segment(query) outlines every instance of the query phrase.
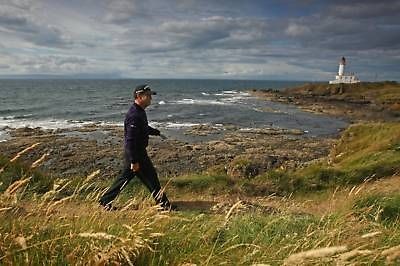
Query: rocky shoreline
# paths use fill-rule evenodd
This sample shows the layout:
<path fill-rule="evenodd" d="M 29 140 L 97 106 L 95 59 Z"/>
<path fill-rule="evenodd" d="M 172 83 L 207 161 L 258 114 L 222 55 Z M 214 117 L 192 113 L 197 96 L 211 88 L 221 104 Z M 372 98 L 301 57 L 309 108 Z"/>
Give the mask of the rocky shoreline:
<path fill-rule="evenodd" d="M 242 178 L 249 178 L 273 168 L 291 168 L 321 157 L 326 156 L 335 138 L 324 138 L 308 137 L 299 131 L 293 130 L 292 131 L 268 128 L 243 131 L 232 127 L 224 128 L 219 138 L 206 141 L 201 141 L 190 143 L 169 138 L 164 140 L 158 137 L 150 137 L 148 152 L 154 163 L 161 178 L 170 177 L 193 173 L 201 173 L 213 171 L 224 171 L 233 177 Z M 11 158 L 19 152 L 35 143 L 41 143 L 32 150 L 21 156 L 20 161 L 25 163 L 30 164 L 44 155 L 46 156 L 39 169 L 53 177 L 85 176 L 96 170 L 100 170 L 99 177 L 105 179 L 113 178 L 120 173 L 122 166 L 122 150 L 123 128 L 113 126 L 97 126 L 93 125 L 74 129 L 47 130 L 36 128 L 7 129 L 12 139 L 0 143 L 0 151 L 4 156 Z M 218 134 L 217 129 L 196 126 L 186 130 L 185 135 L 189 138 Z"/>
<path fill-rule="evenodd" d="M 337 117 L 343 117 L 352 122 L 367 121 L 400 121 L 400 84 L 390 81 L 377 83 L 345 84 L 341 84 L 331 85 L 322 83 L 308 84 L 292 88 L 288 88 L 282 91 L 272 89 L 256 90 L 248 91 L 253 95 L 266 100 L 288 104 L 295 105 L 301 109 L 310 112 L 320 114 L 325 114 Z"/>

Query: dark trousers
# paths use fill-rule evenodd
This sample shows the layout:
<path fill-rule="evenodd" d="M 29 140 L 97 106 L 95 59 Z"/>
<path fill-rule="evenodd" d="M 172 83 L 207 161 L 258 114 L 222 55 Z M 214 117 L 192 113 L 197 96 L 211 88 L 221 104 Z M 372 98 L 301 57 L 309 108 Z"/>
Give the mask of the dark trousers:
<path fill-rule="evenodd" d="M 150 159 L 146 153 L 139 163 L 141 169 L 137 172 L 133 172 L 130 168 L 130 163 L 125 158 L 125 163 L 122 175 L 114 181 L 114 182 L 111 186 L 100 199 L 99 202 L 101 205 L 105 206 L 114 200 L 129 182 L 131 180 L 132 180 L 136 175 L 151 193 L 157 204 L 164 208 L 170 208 L 170 203 L 166 195 L 161 192 L 161 188 L 159 180 L 155 169 Z"/>

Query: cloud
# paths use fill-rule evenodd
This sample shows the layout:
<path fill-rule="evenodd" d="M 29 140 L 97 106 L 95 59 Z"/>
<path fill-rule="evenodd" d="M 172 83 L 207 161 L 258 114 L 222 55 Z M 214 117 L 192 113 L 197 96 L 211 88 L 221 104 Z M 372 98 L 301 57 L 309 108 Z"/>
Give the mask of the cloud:
<path fill-rule="evenodd" d="M 337 71 L 337 60 L 342 56 L 349 58 L 352 67 L 366 76 L 376 71 L 370 64 L 376 64 L 389 77 L 399 77 L 400 53 L 400 36 L 399 1 L 391 0 L 382 2 L 369 0 L 356 0 L 349 2 L 345 0 L 327 1 L 304 0 L 300 1 L 270 1 L 252 0 L 243 2 L 238 0 L 194 1 L 173 0 L 169 1 L 153 0 L 144 1 L 134 0 L 42 1 L 11 0 L 0 3 L 0 64 L 11 66 L 2 72 L 43 73 L 111 73 L 121 74 L 127 77 L 229 77 L 255 77 L 260 78 L 287 77 L 294 79 L 311 77 L 325 79 Z M 9 55 L 8 59 L 3 59 L 5 54 Z"/>
<path fill-rule="evenodd" d="M 394 16 L 398 17 L 400 10 L 400 2 L 396 0 L 374 1 L 366 1 L 358 0 L 353 2 L 344 1 L 343 3 L 337 2 L 328 9 L 329 14 L 336 17 L 354 19 L 358 18 L 367 19 L 374 19 L 378 18 Z"/>
<path fill-rule="evenodd" d="M 148 27 L 146 31 L 140 32 L 128 33 L 128 35 L 132 35 L 136 37 L 132 40 L 133 52 L 155 53 L 166 52 L 181 50 L 190 50 L 225 49 L 236 49 L 251 48 L 258 44 L 266 44 L 268 33 L 268 26 L 266 20 L 233 18 L 217 16 L 219 17 L 209 17 L 191 21 L 187 20 L 180 21 L 174 20 L 166 21 L 156 28 Z"/>
<path fill-rule="evenodd" d="M 26 72 L 41 73 L 56 73 L 60 72 L 65 73 L 78 73 L 87 69 L 88 64 L 88 60 L 84 58 L 78 57 L 53 56 L 52 56 L 42 56 L 38 57 L 33 57 L 26 59 L 20 59 L 20 65 L 25 67 Z"/>
<path fill-rule="evenodd" d="M 299 36 L 310 35 L 311 33 L 311 32 L 310 28 L 304 25 L 294 24 L 296 23 L 292 23 L 290 24 L 289 24 L 285 31 L 286 34 L 290 36 L 295 36 L 293 37 Z"/>
<path fill-rule="evenodd" d="M 125 24 L 131 22 L 134 18 L 138 16 L 143 18 L 147 16 L 145 8 L 142 1 L 126 0 L 109 0 L 107 3 L 107 11 L 104 17 L 104 21 L 109 23 L 120 24 Z"/>
<path fill-rule="evenodd" d="M 29 23 L 27 17 L 24 16 L 23 13 L 25 10 L 17 8 L 3 4 L 0 4 L 0 26 L 6 29 L 14 30 L 18 30 L 22 28 L 27 27 Z"/>
<path fill-rule="evenodd" d="M 329 7 L 323 12 L 298 18 L 292 18 L 284 33 L 291 37 L 293 42 L 297 42 L 304 47 L 314 47 L 315 49 L 352 51 L 363 50 L 375 50 L 376 48 L 385 49 L 398 49 L 400 46 L 400 35 L 395 33 L 400 30 L 400 19 L 394 22 L 390 15 L 386 17 L 389 20 L 384 20 L 382 16 L 378 17 L 382 10 L 379 9 L 382 5 L 374 3 L 354 3 L 350 4 L 341 4 Z M 358 5 L 362 5 L 364 9 L 358 10 Z M 394 10 L 400 5 L 395 4 Z M 362 17 L 362 19 L 354 19 L 357 17 Z"/>
<path fill-rule="evenodd" d="M 56 47 L 61 48 L 69 46 L 72 42 L 65 37 L 59 29 L 54 26 L 46 24 L 45 22 L 41 22 L 37 17 L 33 17 L 30 13 L 34 8 L 26 6 L 28 2 L 20 1 L 22 2 L 2 3 L 0 5 L 0 33 L 11 35 L 14 37 L 18 37 L 24 40 L 39 46 Z"/>
<path fill-rule="evenodd" d="M 21 9 L 30 10 L 33 5 L 34 5 L 34 1 L 32 0 L 9 0 L 11 1 L 6 1 L 8 2 L 7 5 L 13 7 L 15 7 Z"/>

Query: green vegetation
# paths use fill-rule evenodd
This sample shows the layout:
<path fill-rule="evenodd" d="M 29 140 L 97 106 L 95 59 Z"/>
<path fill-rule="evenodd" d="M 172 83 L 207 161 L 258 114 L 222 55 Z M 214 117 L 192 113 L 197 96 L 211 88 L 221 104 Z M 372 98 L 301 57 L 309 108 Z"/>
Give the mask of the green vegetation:
<path fill-rule="evenodd" d="M 344 131 L 340 139 L 329 155 L 325 160 L 309 164 L 301 168 L 291 171 L 273 170 L 264 175 L 264 179 L 272 181 L 275 187 L 277 193 L 284 194 L 295 192 L 316 191 L 335 187 L 341 185 L 352 185 L 359 184 L 368 180 L 375 180 L 384 177 L 400 173 L 400 123 L 370 123 L 366 124 L 359 124 L 353 125 Z"/>
<path fill-rule="evenodd" d="M 332 99 L 349 101 L 350 102 L 367 102 L 373 103 L 397 114 L 400 114 L 400 84 L 394 81 L 387 81 L 383 82 L 364 82 L 356 84 L 333 84 L 319 83 L 305 84 L 299 87 L 291 88 L 286 91 L 289 95 L 294 95 L 298 94 L 302 95 L 319 96 L 328 97 Z"/>
<path fill-rule="evenodd" d="M 118 199 L 119 210 L 112 212 L 103 211 L 97 204 L 98 197 L 109 184 L 96 180 L 97 171 L 86 177 L 76 177 L 70 180 L 50 178 L 30 165 L 0 157 L 0 265 L 65 265 L 110 264 L 145 265 L 180 265 L 192 263 L 198 265 L 250 265 L 260 263 L 274 265 L 293 265 L 301 263 L 308 265 L 360 265 L 365 264 L 382 265 L 400 263 L 400 193 L 362 190 L 366 180 L 372 181 L 400 173 L 400 125 L 395 123 L 371 123 L 351 126 L 344 132 L 327 158 L 290 171 L 282 169 L 253 177 L 228 177 L 223 167 L 216 167 L 203 174 L 180 176 L 164 182 L 172 198 L 199 200 L 217 195 L 235 200 L 226 202 L 225 208 L 205 211 L 188 210 L 177 212 L 162 212 L 155 206 L 142 186 L 133 182 Z M 274 210 L 256 208 L 262 204 L 251 206 L 235 198 L 274 194 L 287 195 L 296 192 L 311 194 L 316 191 L 325 192 L 331 200 L 328 204 L 333 206 L 334 200 L 341 200 L 349 204 L 342 204 L 340 210 L 334 208 L 322 215 L 307 209 L 291 208 L 288 203 L 294 204 L 301 198 L 279 197 L 274 198 Z M 340 185 L 344 192 L 334 192 L 329 192 Z"/>
<path fill-rule="evenodd" d="M 361 99 L 370 100 L 375 101 L 379 103 L 383 103 L 387 101 L 395 102 L 400 100 L 400 84 L 394 81 L 387 81 L 383 82 L 365 82 L 354 84 L 337 84 L 315 83 L 308 83 L 298 87 L 290 88 L 286 91 L 290 91 L 290 93 L 299 94 L 311 94 L 317 96 L 331 96 L 335 95 L 339 98 L 350 97 Z"/>
<path fill-rule="evenodd" d="M 354 209 L 361 215 L 373 221 L 378 221 L 382 222 L 387 225 L 389 225 L 395 222 L 398 222 L 400 218 L 400 192 L 395 194 L 386 195 L 378 194 L 374 194 L 368 195 L 357 200 L 354 205 Z"/>

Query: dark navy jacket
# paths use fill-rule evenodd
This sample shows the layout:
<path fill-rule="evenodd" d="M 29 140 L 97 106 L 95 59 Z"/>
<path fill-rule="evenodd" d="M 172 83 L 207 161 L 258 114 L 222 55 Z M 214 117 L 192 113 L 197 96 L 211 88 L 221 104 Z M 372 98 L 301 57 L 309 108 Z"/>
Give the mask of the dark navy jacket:
<path fill-rule="evenodd" d="M 148 145 L 149 135 L 160 135 L 160 131 L 149 126 L 145 110 L 135 103 L 134 103 L 127 112 L 124 123 L 124 144 L 126 160 L 131 163 L 140 162 L 146 154 L 146 148 Z"/>

